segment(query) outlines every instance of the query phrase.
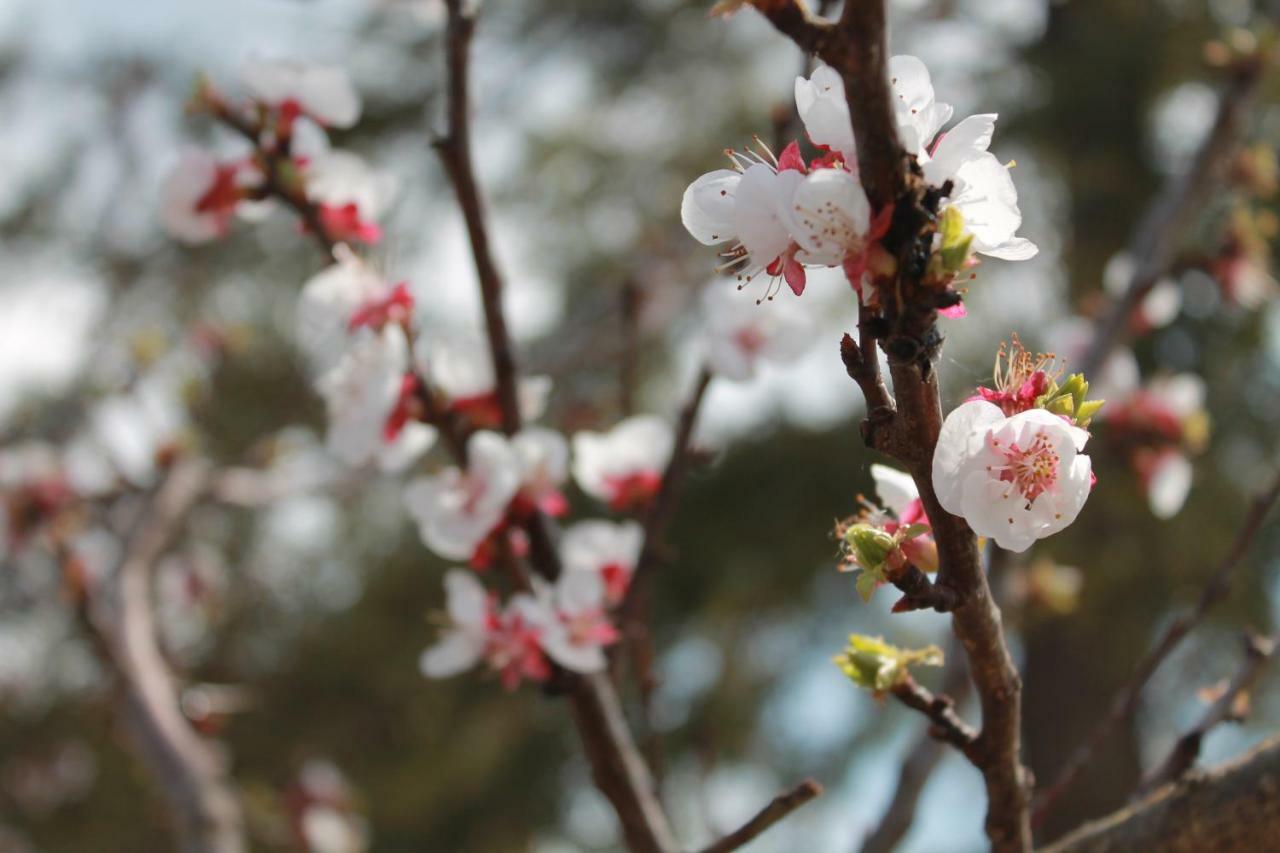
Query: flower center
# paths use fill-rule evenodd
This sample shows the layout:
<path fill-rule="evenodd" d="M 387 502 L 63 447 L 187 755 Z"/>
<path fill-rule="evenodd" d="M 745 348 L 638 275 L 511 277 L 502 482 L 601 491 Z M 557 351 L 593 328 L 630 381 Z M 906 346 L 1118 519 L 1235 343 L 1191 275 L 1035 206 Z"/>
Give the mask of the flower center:
<path fill-rule="evenodd" d="M 1039 496 L 1054 486 L 1058 478 L 1060 458 L 1049 438 L 1044 433 L 1038 433 L 1027 448 L 1022 448 L 1015 443 L 1003 448 L 997 439 L 991 439 L 992 448 L 1004 458 L 1004 465 L 988 466 L 988 471 L 996 476 L 1000 481 L 1008 483 L 1025 498 L 1028 507 Z"/>

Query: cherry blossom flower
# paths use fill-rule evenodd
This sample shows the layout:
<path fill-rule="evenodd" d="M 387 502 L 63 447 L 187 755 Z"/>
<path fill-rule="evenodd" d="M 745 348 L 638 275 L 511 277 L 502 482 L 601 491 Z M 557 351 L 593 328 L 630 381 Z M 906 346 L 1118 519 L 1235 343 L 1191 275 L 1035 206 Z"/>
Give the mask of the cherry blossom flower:
<path fill-rule="evenodd" d="M 606 433 L 583 431 L 573 436 L 573 476 L 584 492 L 608 504 L 612 510 L 621 512 L 644 508 L 654 498 L 661 483 L 662 473 L 674 448 L 671 428 L 658 416 L 640 415 L 623 420 Z"/>
<path fill-rule="evenodd" d="M 532 597 L 524 594 L 515 595 L 504 609 L 499 610 L 496 599 L 488 593 L 472 573 L 461 569 L 452 569 L 445 575 L 446 604 L 449 622 L 437 643 L 423 652 L 419 663 L 421 672 L 428 678 L 444 678 L 467 671 L 483 661 L 489 668 L 499 673 L 504 687 L 509 690 L 518 686 L 521 680 L 544 681 L 550 676 L 551 668 L 539 645 L 545 626 L 555 621 L 554 615 L 550 613 Z"/>
<path fill-rule="evenodd" d="M 998 406 L 1007 417 L 1036 407 L 1038 399 L 1048 391 L 1061 372 L 1055 354 L 1031 353 L 1024 348 L 1015 333 L 1010 346 L 1002 342 L 997 353 L 993 375 L 994 388 L 978 387 L 972 400 L 984 400 Z"/>
<path fill-rule="evenodd" d="M 386 425 L 400 399 L 404 375 L 408 365 L 408 345 L 402 329 L 388 325 L 379 333 L 365 331 L 346 349 L 341 360 L 318 380 L 317 386 L 326 403 L 329 423 L 327 445 L 332 453 L 349 465 L 362 465 L 380 452 L 386 438 Z"/>
<path fill-rule="evenodd" d="M 847 167 L 857 170 L 856 146 L 842 80 L 838 72 L 826 65 L 816 67 L 809 79 L 797 77 L 793 86 L 798 115 L 804 125 L 809 139 L 815 146 L 838 153 Z"/>
<path fill-rule="evenodd" d="M 565 572 L 582 572 L 599 575 L 604 584 L 605 595 L 609 605 L 616 606 L 624 598 L 643 545 L 644 535 L 642 526 L 633 521 L 615 523 L 599 520 L 589 520 L 576 523 L 565 530 L 560 544 Z"/>
<path fill-rule="evenodd" d="M 541 617 L 539 643 L 548 656 L 565 668 L 582 673 L 600 672 L 606 668 L 607 662 L 603 649 L 619 639 L 619 632 L 609 621 L 605 607 L 605 584 L 599 575 L 585 572 L 563 572 L 553 587 L 539 578 L 534 578 L 535 595 L 540 607 L 531 611 L 537 619 Z"/>
<path fill-rule="evenodd" d="M 345 246 L 339 246 L 335 252 L 337 262 L 321 270 L 305 283 L 300 294 L 296 315 L 296 340 L 316 369 L 323 371 L 331 366 L 341 357 L 354 326 L 375 324 L 355 322 L 361 313 L 371 311 L 370 307 L 385 303 L 393 297 L 393 289 L 377 271 Z"/>
<path fill-rule="evenodd" d="M 246 88 L 255 99 L 280 111 L 286 122 L 304 114 L 322 125 L 343 128 L 352 127 L 359 118 L 361 110 L 360 98 L 345 70 L 341 67 L 304 63 L 285 60 L 254 59 L 244 65 L 241 76 Z"/>
<path fill-rule="evenodd" d="M 558 432 L 547 428 L 530 427 L 524 429 L 511 440 L 520 465 L 520 487 L 516 498 L 517 508 L 524 511 L 537 510 L 554 517 L 564 516 L 570 507 L 560 488 L 568 479 L 569 457 L 568 441 Z"/>
<path fill-rule="evenodd" d="M 477 550 L 504 521 L 508 507 L 521 486 L 521 460 L 511 443 L 502 435 L 489 431 L 481 431 L 471 435 L 467 445 L 468 464 L 466 470 L 450 467 L 437 474 L 416 479 L 407 486 L 404 495 L 406 506 L 419 527 L 420 535 L 429 548 L 446 559 L 465 560 L 472 558 Z"/>
<path fill-rule="evenodd" d="M 993 539 L 999 546 L 1019 553 L 1035 542 L 1072 524 L 1085 502 L 1091 489 L 1092 472 L 1090 458 L 1080 453 L 1088 439 L 1088 432 L 1043 409 L 1032 409 L 1007 418 L 997 405 L 976 399 L 962 404 L 947 416 L 940 433 L 933 459 L 932 479 L 940 504 L 950 513 L 964 517 L 976 534 Z"/>
<path fill-rule="evenodd" d="M 860 294 L 863 275 L 869 263 L 869 253 L 876 241 L 886 234 L 893 208 L 887 206 L 877 217 L 872 217 L 870 204 L 860 183 L 852 174 L 841 169 L 816 169 L 806 176 L 794 192 L 788 214 L 789 227 L 801 249 L 796 258 L 805 264 L 843 267 L 849 282 Z"/>
<path fill-rule="evenodd" d="M 1152 329 L 1165 327 L 1176 319 L 1182 304 L 1182 293 L 1177 283 L 1167 276 L 1157 280 L 1136 308 L 1132 320 L 1134 334 L 1141 334 Z M 1136 271 L 1132 256 L 1123 251 L 1112 256 L 1104 267 L 1103 276 L 1104 290 L 1115 299 L 1121 299 L 1130 286 Z"/>
<path fill-rule="evenodd" d="M 248 160 L 221 162 L 210 152 L 199 148 L 190 147 L 183 150 L 176 165 L 163 186 L 159 208 L 161 225 L 170 235 L 188 244 L 208 242 L 226 235 L 241 203 L 251 189 L 261 182 L 261 172 Z"/>
<path fill-rule="evenodd" d="M 693 237 L 706 246 L 730 242 L 730 248 L 720 254 L 726 260 L 716 271 L 734 274 L 744 286 L 763 272 L 772 280 L 764 298 L 772 298 L 777 280 L 782 277 L 797 296 L 803 292 L 806 282 L 804 269 L 794 256 L 798 248 L 787 226 L 794 191 L 804 177 L 797 168 L 782 168 L 769 150 L 761 146 L 765 153 L 727 151 L 735 168 L 715 170 L 699 177 L 684 192 L 681 209 L 682 222 Z"/>
<path fill-rule="evenodd" d="M 478 428 L 496 428 L 502 424 L 502 418 L 489 346 L 485 340 L 476 335 L 427 331 L 423 334 L 414 354 L 420 374 L 427 378 L 433 390 L 443 397 L 442 404 L 448 412 L 465 417 L 469 423 Z M 518 397 L 522 420 L 533 421 L 542 416 L 551 388 L 551 379 L 543 375 L 519 378 Z"/>
<path fill-rule="evenodd" d="M 309 160 L 304 170 L 307 198 L 318 205 L 318 213 L 328 235 L 337 241 L 347 241 L 371 244 L 381 240 L 382 232 L 376 220 L 388 207 L 396 192 L 396 181 L 389 175 L 373 170 L 357 155 L 343 151 L 329 151 Z"/>
<path fill-rule="evenodd" d="M 812 341 L 813 322 L 799 305 L 785 302 L 762 305 L 738 291 L 712 285 L 705 290 L 703 299 L 706 327 L 707 359 L 716 373 L 728 379 L 739 381 L 752 379 L 762 362 L 786 363 L 801 355 Z"/>
<path fill-rule="evenodd" d="M 909 153 L 923 153 L 952 115 L 954 109 L 948 104 L 937 102 L 929 71 L 923 61 L 911 55 L 899 55 L 889 58 L 888 69 L 895 98 L 893 104 L 900 141 Z"/>

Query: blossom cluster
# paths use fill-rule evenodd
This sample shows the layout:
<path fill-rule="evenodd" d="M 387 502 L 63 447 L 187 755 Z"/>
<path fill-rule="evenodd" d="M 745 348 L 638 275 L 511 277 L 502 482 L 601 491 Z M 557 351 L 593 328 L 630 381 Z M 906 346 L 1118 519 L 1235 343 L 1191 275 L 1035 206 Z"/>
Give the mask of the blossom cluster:
<path fill-rule="evenodd" d="M 795 104 L 816 155 L 806 159 L 798 142 L 790 142 L 777 156 L 757 138 L 754 148 L 727 152 L 732 167 L 703 174 L 687 188 L 682 201 L 682 221 L 690 234 L 705 245 L 727 244 L 719 271 L 734 275 L 743 286 L 762 275 L 770 280 L 764 296 L 771 298 L 783 281 L 798 296 L 806 289 L 806 267 L 839 267 L 862 298 L 871 302 L 877 295 L 864 285 L 868 272 L 894 262 L 877 249 L 894 216 L 892 202 L 874 210 L 858 177 L 857 149 L 841 77 L 833 68 L 821 66 L 808 78 L 796 78 Z M 1016 234 L 1022 219 L 1009 169 L 989 151 L 997 115 L 971 115 L 943 132 L 953 108 L 936 100 L 928 68 L 915 56 L 894 56 L 889 62 L 898 132 L 906 151 L 916 157 L 926 181 L 945 195 L 941 209 L 944 225 L 936 238 L 938 284 L 945 288 L 960 270 L 971 263 L 970 252 L 1008 260 L 1023 260 L 1036 255 L 1036 245 Z M 964 313 L 957 296 L 939 302 L 951 317 Z"/>

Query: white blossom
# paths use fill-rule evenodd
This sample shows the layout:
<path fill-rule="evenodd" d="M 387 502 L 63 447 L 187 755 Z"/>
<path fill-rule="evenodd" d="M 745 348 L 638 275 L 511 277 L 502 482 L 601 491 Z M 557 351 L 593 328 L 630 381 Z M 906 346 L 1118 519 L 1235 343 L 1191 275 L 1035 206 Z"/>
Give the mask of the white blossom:
<path fill-rule="evenodd" d="M 578 572 L 563 572 L 553 586 L 538 578 L 534 579 L 535 597 L 540 607 L 529 611 L 539 622 L 539 643 L 548 656 L 567 669 L 582 673 L 600 672 L 608 665 L 603 648 L 616 641 L 619 634 L 608 619 L 605 607 L 605 584 L 598 574 Z"/>
<path fill-rule="evenodd" d="M 481 407 L 497 408 L 496 381 L 488 342 L 475 334 L 426 330 L 415 350 L 415 361 L 422 376 L 426 377 L 432 388 L 444 395 L 448 406 L 467 412 Z M 520 377 L 517 385 L 518 401 L 523 421 L 536 421 L 544 413 L 552 385 L 551 378 L 544 376 Z M 497 426 L 499 418 L 493 417 L 490 426 Z"/>
<path fill-rule="evenodd" d="M 316 273 L 303 285 L 297 309 L 296 340 L 316 370 L 323 371 L 340 359 L 345 348 L 352 316 L 360 306 L 386 295 L 390 288 L 378 272 L 345 246 L 339 246 L 335 253 L 338 261 Z"/>
<path fill-rule="evenodd" d="M 317 387 L 325 401 L 328 415 L 327 445 L 330 451 L 345 463 L 354 466 L 364 464 L 377 454 L 384 445 L 384 432 L 387 422 L 398 402 L 408 362 L 408 345 L 402 329 L 389 325 L 379 332 L 363 331 L 355 337 L 336 365 L 318 380 Z"/>
<path fill-rule="evenodd" d="M 518 459 L 520 470 L 519 496 L 533 506 L 552 516 L 563 515 L 569 508 L 560 488 L 567 480 L 569 472 L 569 445 L 564 436 L 555 430 L 537 427 L 527 427 L 511 439 L 511 443 Z"/>
<path fill-rule="evenodd" d="M 247 62 L 242 69 L 242 80 L 252 97 L 275 108 L 291 104 L 301 112 L 324 125 L 341 128 L 351 127 L 358 121 L 361 110 L 360 98 L 345 70 L 341 67 L 282 60 L 258 59 Z"/>
<path fill-rule="evenodd" d="M 761 362 L 785 363 L 800 356 L 811 343 L 814 324 L 802 307 L 792 301 L 760 303 L 747 294 L 735 289 L 713 285 L 704 290 L 707 358 L 716 373 L 730 380 L 747 380 L 755 375 Z"/>
<path fill-rule="evenodd" d="M 981 400 L 964 403 L 948 415 L 941 430 L 933 458 L 932 479 L 940 504 L 950 513 L 964 517 L 977 535 L 992 538 L 1001 547 L 1017 552 L 1025 551 L 1035 540 L 1049 536 L 1074 522 L 1091 489 L 1091 459 L 1081 453 L 1089 433 L 1042 409 L 1031 409 L 1006 418 L 996 405 Z"/>
<path fill-rule="evenodd" d="M 160 225 L 172 236 L 188 244 L 199 244 L 225 236 L 241 203 L 240 190 L 257 184 L 261 178 L 260 173 L 244 164 L 220 162 L 210 151 L 188 146 L 180 152 L 179 158 L 162 187 L 159 208 Z"/>
<path fill-rule="evenodd" d="M 572 440 L 574 478 L 583 491 L 619 510 L 629 509 L 645 503 L 655 495 L 673 447 L 673 435 L 667 423 L 657 416 L 641 415 L 622 420 L 607 433 L 586 431 L 575 434 Z"/>
<path fill-rule="evenodd" d="M 504 519 L 508 507 L 521 485 L 521 461 L 512 445 L 504 436 L 492 431 L 481 431 L 472 435 L 467 444 L 468 464 L 466 470 L 451 466 L 437 474 L 416 479 L 405 489 L 405 502 L 410 514 L 415 519 L 424 543 L 443 558 L 455 560 L 471 559 L 477 548 Z"/>
<path fill-rule="evenodd" d="M 641 525 L 633 521 L 615 523 L 599 520 L 589 520 L 576 523 L 566 529 L 561 541 L 561 553 L 565 572 L 582 572 L 599 575 L 604 582 L 606 595 L 610 604 L 617 605 L 624 596 L 644 543 L 644 533 Z"/>
<path fill-rule="evenodd" d="M 848 172 L 840 169 L 817 169 L 805 177 L 795 190 L 788 213 L 789 226 L 802 251 L 798 259 L 805 263 L 828 266 L 841 266 L 847 258 L 858 256 L 865 252 L 871 223 L 871 205 L 858 179 Z"/>
<path fill-rule="evenodd" d="M 849 167 L 856 168 L 856 146 L 842 80 L 838 72 L 825 64 L 815 68 L 810 78 L 796 77 L 794 88 L 797 111 L 811 142 L 815 145 L 840 153 Z"/>

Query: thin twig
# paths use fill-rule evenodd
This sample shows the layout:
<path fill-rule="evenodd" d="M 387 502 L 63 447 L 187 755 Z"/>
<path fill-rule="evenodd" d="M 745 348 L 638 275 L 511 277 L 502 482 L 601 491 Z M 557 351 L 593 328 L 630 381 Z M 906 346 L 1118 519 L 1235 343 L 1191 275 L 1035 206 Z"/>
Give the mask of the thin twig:
<path fill-rule="evenodd" d="M 1133 313 L 1162 276 L 1168 272 L 1185 234 L 1201 213 L 1237 145 L 1267 66 L 1266 56 L 1259 53 L 1236 62 L 1219 96 L 1217 112 L 1212 127 L 1185 172 L 1169 182 L 1147 210 L 1136 231 L 1129 250 L 1133 264 L 1133 273 L 1124 294 L 1111 305 L 1105 318 L 1101 322 L 1080 367 L 1087 377 L 1093 375 L 1128 334 Z"/>
<path fill-rule="evenodd" d="M 953 746 L 979 767 L 982 756 L 974 749 L 979 736 L 976 730 L 959 717 L 955 709 L 955 700 L 945 695 L 935 695 L 908 675 L 890 691 L 902 704 L 923 714 L 931 721 L 930 735 Z"/>
<path fill-rule="evenodd" d="M 1224 722 L 1239 720 L 1237 704 L 1241 696 L 1247 696 L 1274 651 L 1275 637 L 1265 637 L 1249 632 L 1244 637 L 1244 660 L 1236 674 L 1219 697 L 1210 706 L 1195 726 L 1180 737 L 1164 761 L 1143 779 L 1134 796 L 1140 799 L 1157 788 L 1177 780 L 1193 767 L 1199 756 L 1203 740 L 1213 728 Z"/>
<path fill-rule="evenodd" d="M 743 826 L 716 842 L 703 849 L 700 853 L 728 853 L 742 848 L 800 807 L 822 794 L 823 790 L 820 784 L 811 779 L 806 779 L 792 790 L 776 797 L 766 806 Z"/>
<path fill-rule="evenodd" d="M 1179 644 L 1228 593 L 1236 570 L 1259 531 L 1268 512 L 1280 497 L 1280 473 L 1271 485 L 1255 497 L 1230 547 L 1203 588 L 1194 609 L 1171 622 L 1153 648 L 1138 664 L 1130 677 L 1113 699 L 1108 714 L 1094 727 L 1089 736 L 1068 759 L 1052 783 L 1037 795 L 1033 806 L 1034 821 L 1037 825 L 1043 821 L 1059 798 L 1071 787 L 1113 730 L 1131 716 L 1136 707 L 1143 688 L 1156 670 Z"/>

